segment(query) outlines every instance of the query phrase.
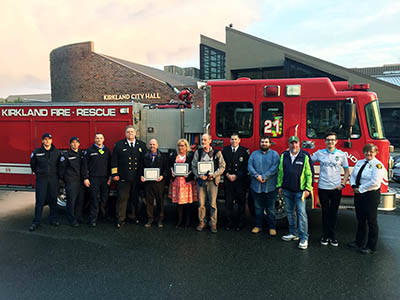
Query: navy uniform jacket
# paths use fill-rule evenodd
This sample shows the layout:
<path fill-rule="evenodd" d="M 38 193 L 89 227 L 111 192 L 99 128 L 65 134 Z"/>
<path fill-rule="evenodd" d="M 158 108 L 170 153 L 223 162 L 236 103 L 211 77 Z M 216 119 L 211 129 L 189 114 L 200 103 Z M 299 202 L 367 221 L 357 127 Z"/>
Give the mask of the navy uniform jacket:
<path fill-rule="evenodd" d="M 226 164 L 224 175 L 228 174 L 233 175 L 237 175 L 237 180 L 242 180 L 247 178 L 247 167 L 249 156 L 249 151 L 246 147 L 239 146 L 234 154 L 231 146 L 227 146 L 222 149 L 222 154 Z"/>
<path fill-rule="evenodd" d="M 97 146 L 93 145 L 85 151 L 83 158 L 82 171 L 82 175 L 83 179 L 88 179 L 92 177 L 106 177 L 110 176 L 110 171 L 111 153 L 109 149 L 104 145 L 102 149 L 99 149 Z"/>
<path fill-rule="evenodd" d="M 78 149 L 78 151 L 76 152 L 70 149 L 62 153 L 63 158 L 62 156 L 61 171 L 61 178 L 65 181 L 71 182 L 72 181 L 81 181 L 82 179 L 82 168 L 83 154 L 82 150 Z"/>
<path fill-rule="evenodd" d="M 58 180 L 60 174 L 60 170 L 61 152 L 52 144 L 50 150 L 46 150 L 43 145 L 39 148 L 37 148 L 31 153 L 30 165 L 32 170 L 37 177 L 42 177 L 46 176 L 53 177 Z"/>
<path fill-rule="evenodd" d="M 122 181 L 126 180 L 133 181 L 138 179 L 142 172 L 144 155 L 147 151 L 146 144 L 136 138 L 135 145 L 132 149 L 125 138 L 117 142 L 114 147 L 112 155 L 111 164 L 111 176 L 119 176 Z"/>

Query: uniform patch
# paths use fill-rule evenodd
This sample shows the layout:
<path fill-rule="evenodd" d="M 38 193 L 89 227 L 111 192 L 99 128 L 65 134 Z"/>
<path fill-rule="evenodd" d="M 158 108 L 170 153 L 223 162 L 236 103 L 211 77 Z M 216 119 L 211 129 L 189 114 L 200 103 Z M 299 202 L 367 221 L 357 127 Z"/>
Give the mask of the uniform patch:
<path fill-rule="evenodd" d="M 376 166 L 378 169 L 382 169 L 382 165 L 378 163 Z"/>
<path fill-rule="evenodd" d="M 142 150 L 143 149 L 139 148 L 139 152 L 142 152 Z"/>
<path fill-rule="evenodd" d="M 111 171 L 112 174 L 117 174 L 118 172 L 118 168 L 112 168 Z"/>
<path fill-rule="evenodd" d="M 243 160 L 243 157 L 240 157 L 239 160 L 241 162 L 243 162 L 244 158 Z"/>
<path fill-rule="evenodd" d="M 61 162 L 65 161 L 65 157 L 63 156 L 60 157 L 60 162 Z"/>

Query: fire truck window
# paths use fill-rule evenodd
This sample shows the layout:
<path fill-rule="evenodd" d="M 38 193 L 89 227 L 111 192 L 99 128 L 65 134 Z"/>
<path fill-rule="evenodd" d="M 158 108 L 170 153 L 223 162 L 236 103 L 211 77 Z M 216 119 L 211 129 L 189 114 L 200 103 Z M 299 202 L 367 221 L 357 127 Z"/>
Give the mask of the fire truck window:
<path fill-rule="evenodd" d="M 276 137 L 281 137 L 283 133 L 283 103 L 279 102 L 265 102 L 261 104 L 260 117 L 260 136 L 269 136 L 273 138 Z"/>
<path fill-rule="evenodd" d="M 234 133 L 238 133 L 240 137 L 247 138 L 253 136 L 253 105 L 249 102 L 223 102 L 217 104 L 216 109 L 216 133 L 218 137 L 230 137 Z"/>
<path fill-rule="evenodd" d="M 336 133 L 339 139 L 346 139 L 347 131 L 345 124 L 344 107 L 345 101 L 312 101 L 307 104 L 307 122 L 306 120 L 307 136 L 310 138 L 319 139 L 323 139 L 326 133 L 332 131 Z M 356 139 L 360 137 L 361 133 L 357 113 L 355 124 L 352 130 L 351 138 Z"/>

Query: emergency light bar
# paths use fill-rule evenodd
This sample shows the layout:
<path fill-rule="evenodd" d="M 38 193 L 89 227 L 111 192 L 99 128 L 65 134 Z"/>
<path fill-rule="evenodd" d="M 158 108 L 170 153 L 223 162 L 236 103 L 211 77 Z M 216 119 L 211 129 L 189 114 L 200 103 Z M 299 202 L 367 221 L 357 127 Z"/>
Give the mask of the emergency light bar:
<path fill-rule="evenodd" d="M 265 86 L 264 89 L 264 97 L 272 97 L 276 96 L 276 97 L 280 96 L 280 86 Z"/>
<path fill-rule="evenodd" d="M 286 88 L 286 96 L 300 96 L 301 94 L 301 85 L 287 85 Z"/>
<path fill-rule="evenodd" d="M 352 89 L 355 90 L 368 90 L 370 88 L 370 84 L 367 84 L 363 83 L 361 84 L 356 84 L 352 85 Z"/>

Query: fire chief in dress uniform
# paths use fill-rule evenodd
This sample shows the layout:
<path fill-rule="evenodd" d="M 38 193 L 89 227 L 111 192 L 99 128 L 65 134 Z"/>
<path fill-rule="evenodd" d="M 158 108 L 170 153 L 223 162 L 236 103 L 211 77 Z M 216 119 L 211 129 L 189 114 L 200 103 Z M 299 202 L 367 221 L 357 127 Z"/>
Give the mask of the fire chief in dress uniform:
<path fill-rule="evenodd" d="M 125 129 L 125 139 L 119 141 L 115 144 L 112 155 L 111 164 L 111 173 L 113 180 L 117 182 L 118 198 L 116 204 L 116 223 L 118 229 L 125 223 L 128 200 L 134 198 L 134 195 L 141 173 L 144 155 L 147 150 L 145 143 L 137 139 L 136 138 L 136 131 L 132 125 L 128 125 Z M 134 210 L 135 205 L 132 205 L 132 209 Z M 132 215 L 136 214 L 133 210 Z"/>
<path fill-rule="evenodd" d="M 240 146 L 240 139 L 237 133 L 231 135 L 230 141 L 231 145 L 224 147 L 222 152 L 226 165 L 224 176 L 225 198 L 226 217 L 227 221 L 226 228 L 229 231 L 232 227 L 239 231 L 243 226 L 243 221 L 245 210 L 245 198 L 247 183 L 247 165 L 249 157 L 249 151 L 247 148 Z M 237 201 L 238 209 L 235 215 L 234 203 L 235 199 Z"/>

